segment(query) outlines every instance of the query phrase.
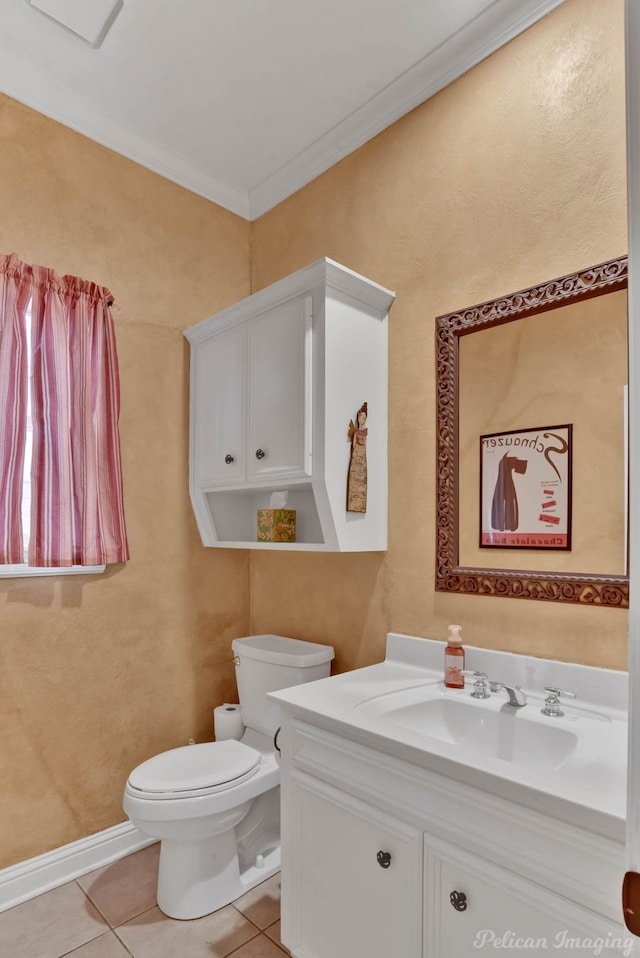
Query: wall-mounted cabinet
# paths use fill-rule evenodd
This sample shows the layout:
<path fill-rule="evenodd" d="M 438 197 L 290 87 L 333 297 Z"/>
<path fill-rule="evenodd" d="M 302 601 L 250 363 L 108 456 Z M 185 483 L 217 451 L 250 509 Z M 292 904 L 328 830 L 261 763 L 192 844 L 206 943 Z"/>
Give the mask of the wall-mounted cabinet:
<path fill-rule="evenodd" d="M 191 353 L 190 495 L 203 543 L 207 546 L 335 551 L 386 550 L 387 502 L 387 313 L 395 294 L 329 259 L 323 259 L 186 330 Z M 348 424 L 365 401 L 368 405 L 367 436 L 367 512 L 346 512 L 346 487 L 350 453 Z M 257 542 L 257 509 L 269 508 L 272 492 L 287 492 L 286 509 L 296 509 L 297 542 Z"/>

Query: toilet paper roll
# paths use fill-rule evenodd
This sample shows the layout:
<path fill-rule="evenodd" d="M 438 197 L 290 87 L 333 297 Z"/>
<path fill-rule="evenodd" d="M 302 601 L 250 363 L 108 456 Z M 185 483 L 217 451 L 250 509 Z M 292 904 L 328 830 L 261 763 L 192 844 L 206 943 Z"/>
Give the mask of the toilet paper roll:
<path fill-rule="evenodd" d="M 242 736 L 245 730 L 241 712 L 239 705 L 226 703 L 214 709 L 214 736 L 217 741 L 232 739 L 239 740 Z"/>

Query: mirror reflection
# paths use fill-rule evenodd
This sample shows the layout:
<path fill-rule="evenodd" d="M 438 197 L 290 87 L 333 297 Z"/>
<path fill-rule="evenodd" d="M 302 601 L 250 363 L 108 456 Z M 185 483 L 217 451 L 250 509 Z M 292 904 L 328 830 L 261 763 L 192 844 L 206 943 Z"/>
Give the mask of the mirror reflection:
<path fill-rule="evenodd" d="M 619 291 L 461 337 L 459 351 L 459 559 L 464 566 L 622 574 L 626 573 L 625 444 L 624 412 L 627 376 L 627 314 L 626 291 Z M 573 424 L 572 538 L 571 550 L 488 549 L 479 547 L 480 435 L 552 426 L 559 423 Z"/>
<path fill-rule="evenodd" d="M 627 316 L 626 257 L 510 296 L 437 318 L 438 439 L 437 524 L 437 590 L 623 606 L 628 605 L 626 474 Z M 481 525 L 488 522 L 481 515 L 481 437 L 522 433 L 543 429 L 570 423 L 572 439 L 571 530 L 570 549 L 481 546 Z M 513 474 L 514 492 L 531 488 L 531 476 Z M 551 489 L 544 503 L 555 509 Z M 553 529 L 552 520 L 543 528 Z"/>

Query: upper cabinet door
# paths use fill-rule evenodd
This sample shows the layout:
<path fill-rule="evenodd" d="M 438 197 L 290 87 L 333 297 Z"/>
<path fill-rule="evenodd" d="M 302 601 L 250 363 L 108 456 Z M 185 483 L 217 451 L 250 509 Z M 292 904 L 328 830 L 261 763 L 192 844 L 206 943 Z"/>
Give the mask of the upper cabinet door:
<path fill-rule="evenodd" d="M 244 433 L 245 361 L 246 332 L 243 328 L 218 335 L 199 345 L 194 354 L 194 420 L 195 478 L 201 486 L 240 482 L 245 476 L 245 437 Z"/>
<path fill-rule="evenodd" d="M 311 400 L 312 296 L 292 298 L 266 313 L 248 326 L 249 388 L 247 466 L 247 479 L 263 480 L 311 476 Z"/>

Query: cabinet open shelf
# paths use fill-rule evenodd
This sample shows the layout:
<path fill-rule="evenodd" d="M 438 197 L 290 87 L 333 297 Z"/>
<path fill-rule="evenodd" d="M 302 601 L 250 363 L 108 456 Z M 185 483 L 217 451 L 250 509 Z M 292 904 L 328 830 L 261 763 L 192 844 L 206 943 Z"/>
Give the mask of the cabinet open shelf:
<path fill-rule="evenodd" d="M 288 487 L 288 496 L 286 508 L 296 510 L 296 542 L 257 542 L 257 510 L 269 508 L 271 493 L 278 490 L 270 488 L 231 490 L 215 490 L 204 493 L 204 498 L 216 532 L 218 544 L 239 548 L 305 549 L 324 547 L 325 543 L 311 482 Z"/>

